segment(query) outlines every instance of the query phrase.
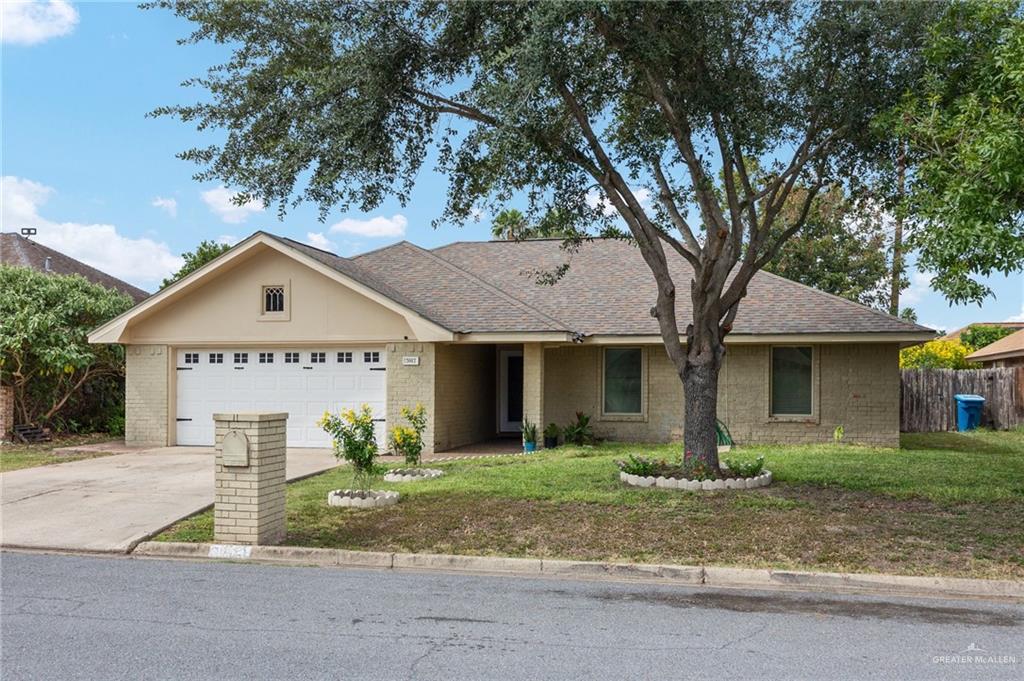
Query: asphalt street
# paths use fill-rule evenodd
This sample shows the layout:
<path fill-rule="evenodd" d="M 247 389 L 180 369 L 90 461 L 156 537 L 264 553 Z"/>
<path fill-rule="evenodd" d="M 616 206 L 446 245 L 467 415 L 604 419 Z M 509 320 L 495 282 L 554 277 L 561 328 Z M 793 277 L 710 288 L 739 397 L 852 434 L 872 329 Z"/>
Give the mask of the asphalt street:
<path fill-rule="evenodd" d="M 722 590 L 628 583 L 134 559 L 6 552 L 0 555 L 2 679 L 470 679 L 1019 679 L 1024 677 L 1024 606 L 970 601 L 917 600 L 799 593 Z"/>

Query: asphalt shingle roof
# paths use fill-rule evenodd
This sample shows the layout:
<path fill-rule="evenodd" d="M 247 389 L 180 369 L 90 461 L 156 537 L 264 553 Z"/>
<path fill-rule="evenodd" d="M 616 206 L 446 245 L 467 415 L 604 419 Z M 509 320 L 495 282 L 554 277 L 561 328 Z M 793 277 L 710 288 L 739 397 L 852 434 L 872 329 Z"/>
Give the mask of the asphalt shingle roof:
<path fill-rule="evenodd" d="M 109 289 L 115 289 L 131 297 L 137 303 L 149 297 L 149 293 L 77 260 L 16 233 L 6 232 L 0 234 L 0 264 L 30 268 L 42 272 L 48 271 L 60 275 L 80 275 L 89 281 Z M 46 267 L 46 258 L 50 259 L 49 271 Z"/>
<path fill-rule="evenodd" d="M 428 252 L 405 242 L 352 258 L 354 262 L 386 279 L 390 285 L 419 301 L 429 316 L 448 328 L 462 332 L 561 330 L 591 335 L 658 335 L 658 322 L 648 314 L 657 296 L 653 277 L 634 244 L 620 240 L 598 239 L 584 243 L 574 252 L 563 250 L 561 240 L 458 242 Z M 734 324 L 733 334 L 870 333 L 926 333 L 932 330 L 762 271 L 752 279 Z M 693 271 L 683 258 L 668 250 L 671 271 L 679 291 L 677 313 L 681 333 L 692 316 L 687 289 Z M 537 271 L 552 271 L 564 263 L 570 264 L 566 275 L 553 285 L 537 284 Z"/>

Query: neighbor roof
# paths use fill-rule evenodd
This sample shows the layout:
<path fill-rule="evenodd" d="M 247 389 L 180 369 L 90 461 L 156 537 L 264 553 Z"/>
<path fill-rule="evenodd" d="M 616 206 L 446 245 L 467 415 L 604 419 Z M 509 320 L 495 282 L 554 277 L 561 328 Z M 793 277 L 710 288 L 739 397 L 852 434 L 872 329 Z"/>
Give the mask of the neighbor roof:
<path fill-rule="evenodd" d="M 138 303 L 149 296 L 147 292 L 55 250 L 42 245 L 17 233 L 0 233 L 0 264 L 30 268 L 42 272 L 48 272 L 60 275 L 79 275 L 91 282 L 109 289 L 117 290 L 131 297 Z M 48 270 L 46 263 L 48 257 L 50 261 Z"/>
<path fill-rule="evenodd" d="M 383 280 L 430 319 L 458 333 L 482 333 L 555 330 L 585 335 L 659 335 L 658 322 L 648 313 L 656 298 L 656 284 L 637 247 L 623 240 L 596 239 L 582 243 L 576 250 L 564 250 L 561 240 L 459 242 L 428 251 L 404 242 L 345 260 Z M 752 279 L 733 326 L 733 335 L 768 335 L 869 333 L 878 334 L 930 334 L 933 330 L 761 271 Z M 691 305 L 686 290 L 693 271 L 686 261 L 672 251 L 666 251 L 671 271 L 681 294 L 677 298 L 677 316 L 682 334 L 691 317 Z M 538 272 L 550 272 L 564 264 L 570 265 L 565 275 L 553 286 L 536 283 Z"/>
<path fill-rule="evenodd" d="M 941 340 L 959 340 L 962 334 L 968 330 L 971 326 L 979 326 L 994 327 L 1010 329 L 1024 329 L 1024 322 L 975 322 L 959 328 L 942 336 Z"/>
<path fill-rule="evenodd" d="M 966 359 L 970 361 L 980 362 L 997 360 L 1012 357 L 1024 356 L 1024 329 L 1021 329 L 968 355 Z"/>

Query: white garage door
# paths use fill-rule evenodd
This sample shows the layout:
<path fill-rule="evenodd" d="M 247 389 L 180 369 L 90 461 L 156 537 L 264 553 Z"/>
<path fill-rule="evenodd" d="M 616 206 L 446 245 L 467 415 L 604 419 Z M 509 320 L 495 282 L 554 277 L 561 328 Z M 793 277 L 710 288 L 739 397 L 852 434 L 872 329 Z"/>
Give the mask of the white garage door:
<path fill-rule="evenodd" d="M 386 356 L 383 346 L 310 349 L 291 348 L 183 349 L 177 352 L 177 444 L 182 445 L 214 445 L 213 413 L 288 412 L 287 444 L 294 447 L 331 447 L 330 437 L 315 424 L 326 409 L 335 412 L 343 408 L 357 408 L 364 402 L 372 407 L 377 424 L 378 443 L 383 447 L 385 440 L 386 379 Z"/>

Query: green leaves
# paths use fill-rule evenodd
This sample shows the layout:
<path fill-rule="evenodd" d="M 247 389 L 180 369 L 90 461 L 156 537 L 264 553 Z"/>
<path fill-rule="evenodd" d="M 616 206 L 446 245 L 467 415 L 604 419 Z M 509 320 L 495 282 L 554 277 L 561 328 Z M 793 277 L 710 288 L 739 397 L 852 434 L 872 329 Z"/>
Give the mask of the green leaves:
<path fill-rule="evenodd" d="M 919 85 L 905 99 L 890 121 L 893 132 L 909 141 L 915 160 L 911 191 L 904 209 L 916 224 L 909 243 L 919 250 L 918 268 L 937 272 L 933 285 L 954 302 L 980 302 L 993 292 L 976 277 L 998 272 L 1006 274 L 1024 269 L 1024 20 L 1015 1 L 952 4 L 932 30 L 925 50 L 927 70 Z"/>
<path fill-rule="evenodd" d="M 0 265 L 0 364 L 0 380 L 14 387 L 18 419 L 30 422 L 51 417 L 86 376 L 123 372 L 123 349 L 119 346 L 93 346 L 87 342 L 87 332 L 132 307 L 132 301 L 128 296 L 89 282 L 82 277 L 49 275 L 27 268 Z"/>
<path fill-rule="evenodd" d="M 182 267 L 168 278 L 164 279 L 160 288 L 163 289 L 188 275 L 232 248 L 229 244 L 225 244 L 204 240 L 199 243 L 194 251 L 182 253 L 185 262 Z"/>

